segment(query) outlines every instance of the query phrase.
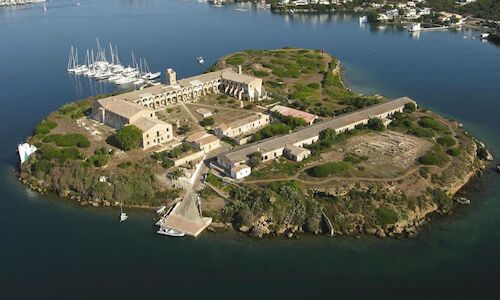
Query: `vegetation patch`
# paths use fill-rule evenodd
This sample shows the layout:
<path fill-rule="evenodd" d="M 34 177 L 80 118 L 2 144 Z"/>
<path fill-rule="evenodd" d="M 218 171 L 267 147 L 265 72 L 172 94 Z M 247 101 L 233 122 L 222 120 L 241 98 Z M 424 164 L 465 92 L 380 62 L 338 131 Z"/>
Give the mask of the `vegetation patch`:
<path fill-rule="evenodd" d="M 51 130 L 57 127 L 57 123 L 46 119 L 39 123 L 35 129 L 35 134 L 40 135 L 44 135 L 50 133 Z"/>
<path fill-rule="evenodd" d="M 444 154 L 439 152 L 433 151 L 429 151 L 424 155 L 418 158 L 418 162 L 424 165 L 435 165 L 441 167 L 445 165 L 448 161 L 448 157 Z"/>
<path fill-rule="evenodd" d="M 87 148 L 90 146 L 90 142 L 87 137 L 81 134 L 75 133 L 70 133 L 66 134 L 54 134 L 48 135 L 42 139 L 44 143 L 54 143 L 60 147 L 74 147 L 76 146 L 80 148 Z"/>
<path fill-rule="evenodd" d="M 391 208 L 385 207 L 380 207 L 375 210 L 375 223 L 380 226 L 385 226 L 393 224 L 397 222 L 399 218 L 397 212 Z"/>
<path fill-rule="evenodd" d="M 137 127 L 133 125 L 127 125 L 121 129 L 115 134 L 115 138 L 118 143 L 120 148 L 127 151 L 139 148 L 141 146 L 142 138 L 142 131 Z"/>
<path fill-rule="evenodd" d="M 326 177 L 334 175 L 340 176 L 344 176 L 348 175 L 348 173 L 350 166 L 348 163 L 341 161 L 339 162 L 330 162 L 307 169 L 306 172 L 309 176 L 316 177 Z"/>

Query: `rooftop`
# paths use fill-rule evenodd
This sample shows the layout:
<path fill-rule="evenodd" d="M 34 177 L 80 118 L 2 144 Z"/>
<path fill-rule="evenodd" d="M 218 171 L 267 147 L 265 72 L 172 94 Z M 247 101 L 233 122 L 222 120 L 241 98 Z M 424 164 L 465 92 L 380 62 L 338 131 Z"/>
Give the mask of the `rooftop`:
<path fill-rule="evenodd" d="M 280 113 L 281 114 L 285 116 L 290 116 L 298 118 L 301 118 L 307 121 L 308 123 L 312 123 L 314 120 L 318 118 L 318 116 L 310 113 L 280 105 L 277 105 L 272 108 L 271 107 L 271 111 Z"/>
<path fill-rule="evenodd" d="M 156 126 L 159 125 L 165 125 L 169 126 L 170 124 L 154 118 L 150 118 L 142 117 L 140 118 L 139 118 L 135 121 L 132 124 L 140 129 L 144 132 L 146 132 L 152 129 Z"/>
<path fill-rule="evenodd" d="M 152 110 L 137 104 L 112 97 L 108 98 L 105 98 L 97 100 L 98 103 L 107 110 L 126 118 L 130 118 L 141 112 L 146 111 L 152 111 Z"/>

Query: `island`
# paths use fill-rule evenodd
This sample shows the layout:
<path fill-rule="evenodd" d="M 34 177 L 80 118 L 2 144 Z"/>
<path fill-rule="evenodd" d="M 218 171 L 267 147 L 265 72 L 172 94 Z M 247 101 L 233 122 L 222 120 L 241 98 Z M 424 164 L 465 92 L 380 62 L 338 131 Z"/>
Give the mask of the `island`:
<path fill-rule="evenodd" d="M 195 236 L 209 226 L 209 230 L 234 229 L 254 237 L 281 235 L 292 237 L 302 232 L 335 236 L 369 234 L 381 237 L 414 236 L 432 215 L 449 213 L 456 205 L 469 203 L 468 199 L 456 193 L 492 159 L 486 147 L 462 129 L 462 125 L 422 107 L 411 98 L 388 99 L 380 95 L 360 95 L 347 88 L 343 81 L 340 61 L 322 50 L 285 48 L 272 50 L 246 50 L 221 58 L 203 74 L 177 80 L 176 70 L 166 69 L 166 83 L 120 94 L 98 96 L 66 104 L 40 122 L 25 144 L 19 146 L 21 161 L 19 179 L 28 187 L 41 193 L 48 192 L 76 200 L 81 206 L 168 207 L 156 224 Z"/>

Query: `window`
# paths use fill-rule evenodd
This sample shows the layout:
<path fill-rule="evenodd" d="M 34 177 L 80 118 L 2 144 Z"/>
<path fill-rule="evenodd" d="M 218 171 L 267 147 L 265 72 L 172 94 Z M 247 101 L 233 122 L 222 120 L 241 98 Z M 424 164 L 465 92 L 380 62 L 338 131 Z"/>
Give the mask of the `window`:
<path fill-rule="evenodd" d="M 155 136 L 159 137 L 160 136 L 160 132 L 158 130 L 156 133 L 157 135 Z"/>
<path fill-rule="evenodd" d="M 146 134 L 146 138 L 149 138 L 149 134 Z"/>

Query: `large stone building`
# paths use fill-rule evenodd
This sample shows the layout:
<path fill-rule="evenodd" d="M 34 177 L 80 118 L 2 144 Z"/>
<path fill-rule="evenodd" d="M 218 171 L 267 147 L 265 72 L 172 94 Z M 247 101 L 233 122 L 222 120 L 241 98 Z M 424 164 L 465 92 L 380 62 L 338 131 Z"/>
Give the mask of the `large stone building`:
<path fill-rule="evenodd" d="M 150 109 L 128 101 L 111 97 L 97 100 L 93 105 L 91 117 L 95 120 L 116 129 L 120 129 L 127 125 L 134 125 L 143 131 L 142 141 L 142 148 L 145 149 L 167 142 L 173 139 L 173 134 L 172 125 L 156 118 L 154 110 Z"/>
<path fill-rule="evenodd" d="M 334 129 L 338 133 L 345 132 L 353 129 L 360 124 L 367 124 L 370 118 L 378 118 L 385 120 L 390 117 L 396 112 L 403 112 L 405 105 L 409 103 L 417 104 L 408 97 L 403 97 L 392 101 L 380 104 L 351 113 L 346 114 L 332 119 L 317 123 L 294 132 L 276 137 L 272 137 L 264 140 L 237 148 L 217 156 L 217 162 L 221 167 L 225 169 L 226 173 L 234 178 L 233 174 L 238 173 L 240 179 L 243 174 L 237 172 L 240 170 L 248 168 L 247 163 L 251 154 L 257 152 L 261 153 L 263 162 L 280 157 L 284 155 L 290 159 L 296 161 L 300 161 L 310 155 L 309 150 L 303 148 L 304 147 L 318 141 L 320 132 L 328 128 Z M 250 175 L 250 172 L 246 172 L 245 176 Z"/>
<path fill-rule="evenodd" d="M 116 98 L 138 104 L 142 106 L 157 110 L 179 102 L 183 102 L 196 99 L 200 96 L 220 92 L 227 94 L 239 100 L 257 101 L 263 99 L 265 95 L 262 79 L 247 75 L 242 74 L 240 67 L 238 73 L 231 68 L 227 68 L 222 70 L 211 72 L 177 80 L 176 72 L 172 69 L 167 69 L 166 75 L 167 81 L 165 85 L 154 86 L 114 96 Z"/>

